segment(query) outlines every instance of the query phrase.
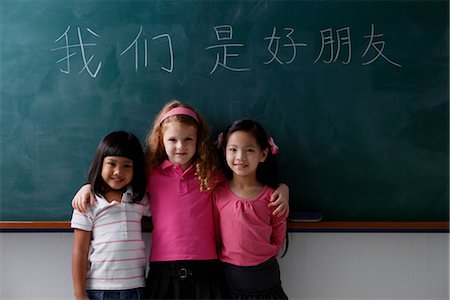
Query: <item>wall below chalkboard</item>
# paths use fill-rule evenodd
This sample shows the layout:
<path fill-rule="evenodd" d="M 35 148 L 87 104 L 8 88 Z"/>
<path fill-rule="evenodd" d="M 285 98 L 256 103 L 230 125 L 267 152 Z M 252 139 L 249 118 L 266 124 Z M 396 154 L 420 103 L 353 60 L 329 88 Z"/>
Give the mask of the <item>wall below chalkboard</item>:
<path fill-rule="evenodd" d="M 449 1 L 95 1 L 64 1 L 48 0 L 22 1 L 2 0 L 0 4 L 0 221 L 66 221 L 71 218 L 71 198 L 85 180 L 91 158 L 100 139 L 110 131 L 121 129 L 131 131 L 143 141 L 154 117 L 166 101 L 175 97 L 196 107 L 211 125 L 215 134 L 236 118 L 249 117 L 261 122 L 280 147 L 279 160 L 279 179 L 290 186 L 291 211 L 320 212 L 326 222 L 449 222 Z"/>

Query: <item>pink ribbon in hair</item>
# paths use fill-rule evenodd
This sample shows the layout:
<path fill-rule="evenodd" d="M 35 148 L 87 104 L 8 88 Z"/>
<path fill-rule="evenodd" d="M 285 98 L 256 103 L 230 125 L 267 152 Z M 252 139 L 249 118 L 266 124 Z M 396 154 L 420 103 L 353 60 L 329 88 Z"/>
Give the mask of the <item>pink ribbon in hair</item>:
<path fill-rule="evenodd" d="M 275 143 L 273 138 L 272 137 L 268 137 L 268 142 L 270 146 L 271 153 L 274 155 L 278 154 L 279 152 L 279 148 Z"/>

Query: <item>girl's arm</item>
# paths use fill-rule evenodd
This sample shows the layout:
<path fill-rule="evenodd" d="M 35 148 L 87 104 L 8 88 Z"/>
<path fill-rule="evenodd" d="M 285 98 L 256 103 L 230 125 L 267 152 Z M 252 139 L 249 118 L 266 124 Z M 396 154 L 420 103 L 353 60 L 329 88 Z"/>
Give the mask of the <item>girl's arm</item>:
<path fill-rule="evenodd" d="M 279 186 L 273 193 L 270 199 L 269 207 L 275 207 L 273 214 L 281 218 L 284 215 L 288 215 L 289 213 L 289 189 L 287 185 L 283 183 L 279 185 Z"/>
<path fill-rule="evenodd" d="M 271 239 L 272 244 L 278 245 L 277 246 L 277 253 L 278 255 L 282 248 L 286 238 L 287 226 L 287 218 L 286 220 L 287 215 L 277 216 L 273 215 L 272 218 L 272 225 L 273 229 Z"/>
<path fill-rule="evenodd" d="M 91 232 L 78 229 L 74 229 L 74 241 L 72 257 L 72 274 L 74 293 L 76 300 L 88 300 L 85 290 L 86 284 L 86 276 L 88 268 L 88 254 L 91 238 Z"/>
<path fill-rule="evenodd" d="M 82 186 L 76 194 L 72 200 L 72 207 L 82 213 L 86 213 L 89 205 L 93 205 L 95 200 L 95 197 L 91 189 L 91 185 L 89 184 L 85 184 L 87 185 Z"/>
<path fill-rule="evenodd" d="M 220 256 L 222 248 L 222 243 L 220 225 L 220 215 L 216 204 L 215 195 L 213 191 L 213 198 L 212 196 L 213 206 L 214 228 L 215 237 L 216 247 L 216 251 L 218 256 Z"/>

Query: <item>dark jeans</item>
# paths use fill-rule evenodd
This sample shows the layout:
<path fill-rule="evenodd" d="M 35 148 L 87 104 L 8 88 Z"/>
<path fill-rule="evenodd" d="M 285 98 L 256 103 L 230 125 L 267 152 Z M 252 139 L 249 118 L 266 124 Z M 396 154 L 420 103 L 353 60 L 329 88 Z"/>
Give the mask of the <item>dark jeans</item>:
<path fill-rule="evenodd" d="M 143 299 L 144 292 L 144 288 L 134 288 L 136 289 L 122 290 L 88 290 L 86 291 L 87 295 L 90 300 L 138 300 Z"/>

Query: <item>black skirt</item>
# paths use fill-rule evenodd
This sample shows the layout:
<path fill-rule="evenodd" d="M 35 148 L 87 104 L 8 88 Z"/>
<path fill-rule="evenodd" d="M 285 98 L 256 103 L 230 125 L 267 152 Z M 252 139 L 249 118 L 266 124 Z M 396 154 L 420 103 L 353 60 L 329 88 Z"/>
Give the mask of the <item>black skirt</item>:
<path fill-rule="evenodd" d="M 224 267 L 223 270 L 227 289 L 231 299 L 288 299 L 281 285 L 279 265 L 275 257 L 256 266 L 243 267 L 225 263 L 223 263 Z"/>
<path fill-rule="evenodd" d="M 146 281 L 145 299 L 223 299 L 228 298 L 224 292 L 224 283 L 222 267 L 218 260 L 206 260 L 204 261 L 185 261 L 163 262 L 151 262 L 149 272 Z"/>

